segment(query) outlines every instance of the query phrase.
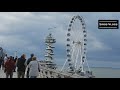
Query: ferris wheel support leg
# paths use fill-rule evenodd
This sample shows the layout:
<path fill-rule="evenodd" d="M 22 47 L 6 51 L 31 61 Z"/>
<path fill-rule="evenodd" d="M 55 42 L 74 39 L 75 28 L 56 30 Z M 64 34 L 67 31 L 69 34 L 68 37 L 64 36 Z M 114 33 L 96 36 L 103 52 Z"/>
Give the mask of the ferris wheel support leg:
<path fill-rule="evenodd" d="M 88 70 L 91 71 L 89 66 L 87 60 L 86 61 L 88 68 Z"/>
<path fill-rule="evenodd" d="M 67 62 L 67 58 L 61 70 L 60 69 L 61 73 L 64 68 Z"/>
<path fill-rule="evenodd" d="M 81 54 L 81 64 L 82 72 L 84 71 L 83 67 L 82 56 Z M 81 53 L 82 53 L 82 47 L 81 45 L 80 52 Z"/>
<path fill-rule="evenodd" d="M 81 64 L 81 62 L 76 69 L 78 70 L 80 68 Z M 81 50 L 79 48 L 79 53 L 81 53 Z M 77 62 L 76 61 L 76 63 L 77 63 Z"/>
<path fill-rule="evenodd" d="M 72 48 L 72 54 L 71 59 L 73 62 L 74 64 L 73 58 L 74 60 L 73 55 L 75 51 L 75 44 Z"/>
<path fill-rule="evenodd" d="M 78 48 L 77 58 L 76 56 L 75 65 L 76 70 L 77 68 L 77 62 L 79 55 L 79 50 Z"/>

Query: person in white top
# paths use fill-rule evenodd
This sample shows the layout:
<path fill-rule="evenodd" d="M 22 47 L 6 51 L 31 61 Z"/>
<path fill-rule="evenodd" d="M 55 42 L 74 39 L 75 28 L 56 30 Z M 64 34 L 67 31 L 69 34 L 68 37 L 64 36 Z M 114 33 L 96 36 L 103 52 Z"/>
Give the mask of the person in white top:
<path fill-rule="evenodd" d="M 4 65 L 7 60 L 8 60 L 7 53 L 4 58 Z"/>
<path fill-rule="evenodd" d="M 4 58 L 2 69 L 3 70 L 5 70 L 5 67 L 4 66 L 7 60 L 8 60 L 7 53 Z"/>
<path fill-rule="evenodd" d="M 40 66 L 39 62 L 38 62 L 36 57 L 33 57 L 32 61 L 29 63 L 28 68 L 30 69 L 29 74 L 29 78 L 37 78 L 39 75 L 40 70 Z"/>

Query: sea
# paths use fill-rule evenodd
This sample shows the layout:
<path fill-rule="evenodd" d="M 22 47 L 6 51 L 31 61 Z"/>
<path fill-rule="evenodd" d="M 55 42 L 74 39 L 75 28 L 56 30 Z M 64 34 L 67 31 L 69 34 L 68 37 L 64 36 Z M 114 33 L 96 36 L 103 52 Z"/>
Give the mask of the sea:
<path fill-rule="evenodd" d="M 116 68 L 106 67 L 92 67 L 91 70 L 92 71 L 94 76 L 96 77 L 94 78 L 120 78 L 120 68 Z"/>
<path fill-rule="evenodd" d="M 90 69 L 95 77 L 96 78 L 120 78 L 120 68 L 104 67 L 90 67 Z M 59 66 L 59 68 L 60 68 L 60 67 Z"/>

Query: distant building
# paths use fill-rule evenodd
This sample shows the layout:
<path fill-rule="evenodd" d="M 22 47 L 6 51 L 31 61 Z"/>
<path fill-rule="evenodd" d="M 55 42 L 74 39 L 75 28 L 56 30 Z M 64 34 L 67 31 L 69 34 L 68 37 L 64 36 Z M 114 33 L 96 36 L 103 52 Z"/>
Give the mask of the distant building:
<path fill-rule="evenodd" d="M 0 57 L 4 58 L 5 56 L 6 52 L 1 46 L 0 48 Z"/>

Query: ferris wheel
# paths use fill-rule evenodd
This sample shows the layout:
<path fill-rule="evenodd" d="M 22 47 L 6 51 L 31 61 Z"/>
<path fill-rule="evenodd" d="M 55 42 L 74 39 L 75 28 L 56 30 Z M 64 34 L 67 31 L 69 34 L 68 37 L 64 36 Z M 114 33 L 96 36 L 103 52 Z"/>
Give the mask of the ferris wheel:
<path fill-rule="evenodd" d="M 68 25 L 67 37 L 66 42 L 67 40 L 66 48 L 67 58 L 61 70 L 61 72 L 64 68 L 67 62 L 68 62 L 68 68 L 69 72 L 77 72 L 79 71 L 84 72 L 84 65 L 86 61 L 89 70 L 90 72 L 90 69 L 87 62 L 86 57 L 86 53 L 87 37 L 87 33 L 85 23 L 82 17 L 78 15 L 76 16 L 74 16 L 71 20 L 69 26 Z"/>

